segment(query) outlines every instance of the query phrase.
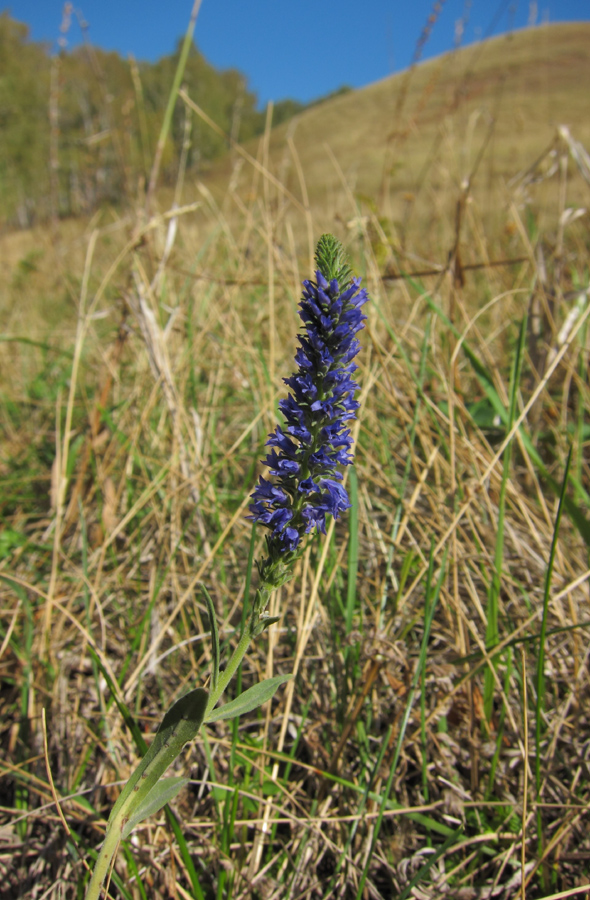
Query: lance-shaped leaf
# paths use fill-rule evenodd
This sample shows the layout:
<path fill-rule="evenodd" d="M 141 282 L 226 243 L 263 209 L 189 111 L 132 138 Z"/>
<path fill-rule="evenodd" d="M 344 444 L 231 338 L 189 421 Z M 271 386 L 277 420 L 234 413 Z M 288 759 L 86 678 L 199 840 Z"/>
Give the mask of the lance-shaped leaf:
<path fill-rule="evenodd" d="M 136 809 L 124 827 L 122 833 L 122 838 L 126 839 L 135 827 L 145 819 L 156 813 L 175 798 L 182 788 L 189 783 L 190 779 L 183 777 L 171 776 L 159 780 L 142 802 Z"/>
<path fill-rule="evenodd" d="M 200 687 L 179 698 L 165 715 L 150 747 L 130 778 L 113 808 L 109 821 L 113 821 L 122 816 L 129 821 L 146 801 L 149 794 L 169 766 L 179 754 L 185 744 L 196 736 L 203 721 L 208 701 L 208 692 Z"/>
<path fill-rule="evenodd" d="M 212 711 L 207 718 L 207 723 L 233 718 L 251 711 L 257 708 L 273 697 L 279 686 L 289 680 L 293 676 L 277 676 L 263 681 L 253 686 L 225 705 Z"/>

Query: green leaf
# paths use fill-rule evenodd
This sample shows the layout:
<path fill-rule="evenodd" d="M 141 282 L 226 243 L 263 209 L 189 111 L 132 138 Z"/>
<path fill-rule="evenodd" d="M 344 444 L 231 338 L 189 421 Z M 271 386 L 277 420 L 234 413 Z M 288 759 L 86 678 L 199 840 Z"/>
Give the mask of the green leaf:
<path fill-rule="evenodd" d="M 262 790 L 263 796 L 275 796 L 280 793 L 281 789 L 277 782 L 267 780 L 263 782 Z"/>
<path fill-rule="evenodd" d="M 26 542 L 26 536 L 17 530 L 10 528 L 5 528 L 0 535 L 0 559 L 3 559 L 9 556 L 14 549 L 23 546 Z"/>
<path fill-rule="evenodd" d="M 252 636 L 257 637 L 265 631 L 270 625 L 274 624 L 280 620 L 280 616 L 271 617 L 273 616 L 262 615 L 257 621 L 252 630 Z"/>
<path fill-rule="evenodd" d="M 158 812 L 161 808 L 174 799 L 183 787 L 189 783 L 190 779 L 183 777 L 172 776 L 165 778 L 161 778 L 155 785 L 149 793 L 139 805 L 124 827 L 122 834 L 123 839 L 127 838 L 133 829 L 145 819 Z"/>
<path fill-rule="evenodd" d="M 293 676 L 277 676 L 263 681 L 255 685 L 244 692 L 235 699 L 210 713 L 207 719 L 207 723 L 233 718 L 251 711 L 257 708 L 273 697 L 279 686 L 289 680 Z"/>
<path fill-rule="evenodd" d="M 339 290 L 343 292 L 348 286 L 352 280 L 353 274 L 348 262 L 346 254 L 340 242 L 331 234 L 323 234 L 316 245 L 315 261 L 318 269 L 328 282 L 334 279 L 338 281 Z"/>
<path fill-rule="evenodd" d="M 125 816 L 132 817 L 139 808 L 169 766 L 180 753 L 185 743 L 193 739 L 200 729 L 205 713 L 209 696 L 207 691 L 198 687 L 175 702 L 165 715 L 151 745 L 129 779 L 112 810 L 109 822 L 114 821 L 124 812 Z"/>

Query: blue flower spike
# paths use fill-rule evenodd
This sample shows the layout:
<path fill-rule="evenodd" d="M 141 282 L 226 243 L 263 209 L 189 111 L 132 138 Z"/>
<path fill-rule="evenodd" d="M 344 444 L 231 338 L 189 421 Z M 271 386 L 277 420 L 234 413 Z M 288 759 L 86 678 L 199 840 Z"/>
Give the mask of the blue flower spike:
<path fill-rule="evenodd" d="M 352 464 L 352 438 L 348 423 L 355 419 L 359 403 L 354 398 L 359 386 L 352 378 L 357 368 L 353 360 L 361 348 L 356 334 L 364 328 L 366 317 L 360 310 L 370 297 L 353 276 L 341 244 L 333 235 L 325 234 L 318 241 L 315 257 L 316 266 L 315 281 L 306 281 L 298 312 L 303 324 L 295 357 L 298 370 L 284 381 L 292 392 L 278 404 L 287 424 L 278 425 L 267 441 L 270 451 L 264 461 L 273 480 L 262 476 L 252 495 L 249 519 L 266 527 L 271 532 L 266 537 L 268 557 L 259 564 L 260 584 L 254 604 L 255 629 L 258 634 L 272 621 L 267 617 L 260 620 L 272 591 L 290 579 L 294 562 L 302 553 L 304 537 L 314 531 L 326 534 L 326 515 L 336 518 L 351 505 L 342 482 L 340 467 Z"/>
<path fill-rule="evenodd" d="M 212 670 L 208 690 L 198 687 L 181 697 L 166 714 L 148 750 L 131 775 L 112 810 L 86 893 L 86 900 L 99 900 L 120 844 L 131 830 L 176 794 L 187 779 L 161 777 L 186 743 L 195 737 L 203 723 L 232 718 L 263 705 L 290 676 L 279 675 L 256 684 L 220 708 L 215 709 L 248 650 L 251 641 L 278 619 L 265 614 L 272 592 L 292 578 L 294 563 L 303 551 L 306 534 L 326 531 L 326 517 L 337 517 L 351 506 L 342 482 L 341 467 L 352 463 L 352 438 L 348 423 L 356 417 L 357 408 L 354 358 L 361 347 L 356 337 L 366 318 L 360 310 L 369 297 L 352 274 L 340 243 L 330 235 L 324 235 L 317 244 L 315 281 L 305 281 L 299 314 L 303 324 L 295 357 L 297 372 L 284 380 L 291 392 L 279 404 L 286 424 L 277 426 L 266 443 L 271 448 L 265 460 L 271 477 L 261 477 L 251 499 L 249 519 L 269 529 L 266 538 L 268 557 L 258 564 L 260 582 L 244 629 L 223 671 L 219 669 L 220 649 L 213 602 L 204 589 L 211 626 Z"/>

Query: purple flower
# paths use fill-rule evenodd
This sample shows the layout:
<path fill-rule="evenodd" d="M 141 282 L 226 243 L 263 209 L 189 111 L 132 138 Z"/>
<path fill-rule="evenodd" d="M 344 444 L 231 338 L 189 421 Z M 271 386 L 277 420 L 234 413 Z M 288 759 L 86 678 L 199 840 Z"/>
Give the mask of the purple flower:
<path fill-rule="evenodd" d="M 352 279 L 340 245 L 332 236 L 324 236 L 318 243 L 316 281 L 305 281 L 299 314 L 304 326 L 295 358 L 298 368 L 294 374 L 284 380 L 291 393 L 278 404 L 287 424 L 277 427 L 266 443 L 272 448 L 264 461 L 275 481 L 270 481 L 262 476 L 252 496 L 249 519 L 270 528 L 267 540 L 270 557 L 260 569 L 268 574 L 298 548 L 304 535 L 315 530 L 325 534 L 327 515 L 336 518 L 351 505 L 338 467 L 352 463 L 351 449 L 353 441 L 347 423 L 354 419 L 359 405 L 353 397 L 359 385 L 352 378 L 357 368 L 352 361 L 361 347 L 355 336 L 365 325 L 361 308 L 369 299 L 365 290 L 360 288 L 360 279 Z"/>

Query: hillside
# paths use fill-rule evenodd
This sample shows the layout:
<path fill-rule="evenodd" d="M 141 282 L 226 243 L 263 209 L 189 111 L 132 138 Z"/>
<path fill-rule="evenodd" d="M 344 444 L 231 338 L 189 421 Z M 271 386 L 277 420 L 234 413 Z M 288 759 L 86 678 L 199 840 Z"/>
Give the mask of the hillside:
<path fill-rule="evenodd" d="M 381 268 L 404 257 L 444 262 L 440 251 L 454 241 L 457 202 L 466 178 L 471 177 L 471 202 L 477 204 L 477 219 L 484 232 L 474 241 L 463 233 L 464 263 L 479 259 L 484 234 L 490 256 L 508 250 L 506 239 L 516 226 L 507 212 L 514 192 L 508 184 L 549 150 L 559 124 L 568 125 L 574 138 L 590 148 L 587 87 L 590 80 L 590 22 L 531 28 L 452 52 L 359 90 L 347 92 L 310 107 L 262 137 L 245 143 L 245 153 L 263 163 L 284 188 L 280 190 L 234 150 L 201 176 L 187 168 L 182 202 L 203 202 L 202 184 L 230 216 L 240 206 L 273 203 L 299 238 L 328 229 L 345 235 L 358 213 L 373 216 L 373 241 Z M 1 276 L 0 311 L 13 307 L 11 284 L 22 282 L 21 266 L 29 279 L 46 286 L 55 273 L 53 246 L 68 268 L 82 269 L 87 222 L 126 231 L 117 211 L 106 208 L 92 221 L 85 216 L 61 223 L 52 238 L 42 222 L 34 228 L 0 236 Z M 554 185 L 536 185 L 533 204 L 537 230 L 554 227 L 558 192 Z M 199 140 L 220 142 L 227 121 L 216 118 L 217 133 L 195 113 L 193 117 L 194 154 L 199 154 Z M 566 202 L 576 206 L 587 202 L 577 167 L 569 165 Z M 196 213 L 193 241 L 199 241 L 210 225 L 209 213 Z M 171 200 L 170 190 L 160 191 L 159 208 L 167 209 Z M 529 195 L 521 192 L 516 199 L 520 210 Z M 188 96 L 202 104 L 202 99 L 188 85 Z M 25 299 L 34 308 L 36 288 Z M 182 101 L 177 101 L 177 118 L 183 118 Z M 134 208 L 138 200 L 130 195 L 126 205 Z M 10 318 L 3 317 L 4 327 L 11 329 Z M 299 215 L 308 202 L 309 216 Z"/>
<path fill-rule="evenodd" d="M 554 229 L 558 193 L 555 180 L 535 185 L 532 192 L 515 193 L 509 182 L 549 151 L 558 124 L 568 124 L 574 138 L 590 148 L 587 89 L 590 78 L 590 23 L 545 26 L 504 36 L 450 53 L 357 91 L 351 91 L 314 106 L 226 156 L 200 177 L 188 169 L 181 201 L 201 203 L 201 210 L 185 221 L 191 232 L 189 244 L 196 247 L 207 235 L 212 224 L 206 196 L 209 191 L 228 218 L 239 218 L 245 208 L 263 210 L 270 204 L 290 226 L 298 243 L 310 247 L 310 234 L 332 229 L 346 238 L 359 214 L 369 218 L 373 246 L 381 271 L 414 270 L 419 259 L 427 266 L 444 264 L 455 237 L 457 202 L 466 178 L 472 176 L 470 208 L 477 221 L 477 235 L 470 216 L 463 216 L 461 247 L 463 263 L 523 253 L 523 246 L 515 243 L 514 208 L 520 216 L 529 199 L 537 231 Z M 15 330 L 14 309 L 26 314 L 29 330 L 46 321 L 65 323 L 73 310 L 68 299 L 57 317 L 53 304 L 38 306 L 38 296 L 64 294 L 56 284 L 56 272 L 82 272 L 89 225 L 108 228 L 108 241 L 122 242 L 127 227 L 120 214 L 135 207 L 138 199 L 129 197 L 121 210 L 105 207 L 92 220 L 85 216 L 60 222 L 52 235 L 42 222 L 32 229 L 0 235 L 0 326 L 11 332 Z M 574 206 L 587 205 L 587 192 L 575 164 L 568 169 L 566 202 Z M 208 123 L 194 115 L 194 134 L 220 140 Z M 161 189 L 158 200 L 159 209 L 168 209 L 173 197 L 169 189 Z M 262 165 L 284 186 L 280 189 L 260 174 Z M 242 157 L 257 158 L 258 169 Z M 223 134 L 224 119 L 214 122 Z M 177 102 L 177 115 L 182 118 L 182 103 Z M 308 202 L 308 216 L 300 215 Z"/>
<path fill-rule="evenodd" d="M 312 208 L 326 227 L 333 227 L 334 217 L 350 218 L 352 211 L 349 188 L 357 201 L 365 199 L 377 204 L 381 215 L 420 229 L 435 218 L 453 216 L 459 186 L 471 171 L 479 152 L 484 149 L 474 184 L 474 194 L 490 211 L 506 201 L 505 183 L 532 164 L 552 142 L 557 124 L 568 124 L 574 137 L 586 146 L 590 145 L 587 86 L 590 80 L 590 23 L 576 23 L 545 26 L 513 33 L 453 52 L 307 111 L 272 132 L 269 152 L 270 168 L 284 179 L 288 189 L 303 201 L 294 153 L 298 156 Z M 206 182 L 223 192 L 230 171 L 227 159 Z M 246 168 L 242 183 L 251 177 Z"/>

